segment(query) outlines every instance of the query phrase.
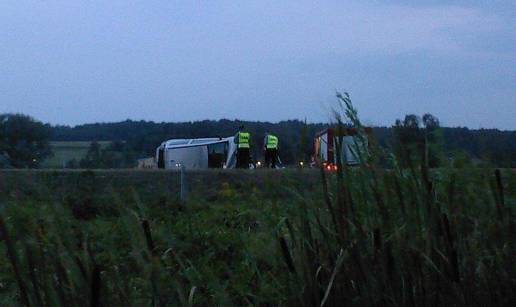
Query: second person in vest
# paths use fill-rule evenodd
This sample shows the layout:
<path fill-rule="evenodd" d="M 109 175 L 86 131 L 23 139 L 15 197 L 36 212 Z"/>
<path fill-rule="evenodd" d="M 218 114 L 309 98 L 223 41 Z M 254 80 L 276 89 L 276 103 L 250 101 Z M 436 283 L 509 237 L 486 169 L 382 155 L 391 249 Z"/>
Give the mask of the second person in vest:
<path fill-rule="evenodd" d="M 276 168 L 276 166 L 278 159 L 278 150 L 279 146 L 278 137 L 270 133 L 268 130 L 265 136 L 263 144 L 264 144 L 265 167 L 274 168 Z"/>
<path fill-rule="evenodd" d="M 236 159 L 237 157 L 236 166 L 238 168 L 249 168 L 250 162 L 250 133 L 245 131 L 244 126 L 240 126 L 238 131 L 234 138 L 234 141 L 237 146 L 237 150 Z"/>

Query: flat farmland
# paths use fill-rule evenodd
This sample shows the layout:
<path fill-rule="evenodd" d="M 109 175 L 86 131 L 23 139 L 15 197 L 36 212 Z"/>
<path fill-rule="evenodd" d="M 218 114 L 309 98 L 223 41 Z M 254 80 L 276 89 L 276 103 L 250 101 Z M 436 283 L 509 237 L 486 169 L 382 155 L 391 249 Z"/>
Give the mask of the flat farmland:
<path fill-rule="evenodd" d="M 63 168 L 69 161 L 74 160 L 79 161 L 85 157 L 87 153 L 91 143 L 90 141 L 54 141 L 49 143 L 50 144 L 53 155 L 42 162 L 41 167 L 46 168 Z M 101 141 L 97 143 L 99 143 L 101 147 L 109 146 L 110 141 Z"/>

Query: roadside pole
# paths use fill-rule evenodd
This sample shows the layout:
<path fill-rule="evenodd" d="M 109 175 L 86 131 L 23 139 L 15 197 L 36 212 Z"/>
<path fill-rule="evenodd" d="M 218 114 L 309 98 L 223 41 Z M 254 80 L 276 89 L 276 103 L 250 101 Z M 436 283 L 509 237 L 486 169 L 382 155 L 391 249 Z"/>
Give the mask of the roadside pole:
<path fill-rule="evenodd" d="M 187 193 L 188 195 L 186 172 L 185 166 L 182 163 L 180 166 L 180 199 L 182 203 L 185 203 L 187 199 Z"/>

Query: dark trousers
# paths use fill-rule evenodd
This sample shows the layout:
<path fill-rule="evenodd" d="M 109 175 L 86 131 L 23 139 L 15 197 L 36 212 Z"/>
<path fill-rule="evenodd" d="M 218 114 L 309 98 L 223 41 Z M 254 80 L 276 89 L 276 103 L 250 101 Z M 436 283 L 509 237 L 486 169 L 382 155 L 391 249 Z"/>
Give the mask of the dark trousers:
<path fill-rule="evenodd" d="M 237 155 L 236 167 L 239 168 L 249 168 L 250 158 L 250 153 L 249 148 L 238 148 L 236 157 Z"/>
<path fill-rule="evenodd" d="M 266 149 L 265 154 L 265 166 L 268 167 L 272 168 L 276 168 L 276 166 L 278 155 L 278 150 L 276 149 Z"/>

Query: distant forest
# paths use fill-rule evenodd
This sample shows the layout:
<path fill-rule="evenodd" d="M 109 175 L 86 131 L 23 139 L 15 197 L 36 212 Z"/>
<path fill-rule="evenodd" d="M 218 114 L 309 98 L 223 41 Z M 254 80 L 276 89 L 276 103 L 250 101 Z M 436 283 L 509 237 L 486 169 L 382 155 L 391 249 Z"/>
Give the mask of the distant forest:
<path fill-rule="evenodd" d="M 224 120 L 215 121 L 211 120 L 177 123 L 158 123 L 147 121 L 137 121 L 127 120 L 122 122 L 86 124 L 73 127 L 63 126 L 55 126 L 51 128 L 50 141 L 118 141 L 123 142 L 124 146 L 118 146 L 132 152 L 133 157 L 140 158 L 154 155 L 156 147 L 165 140 L 175 138 L 224 137 L 234 135 L 240 125 L 244 125 L 252 135 L 253 153 L 256 158 L 261 158 L 261 152 L 263 136 L 269 130 L 280 138 L 280 155 L 284 163 L 294 163 L 301 160 L 308 160 L 312 153 L 312 139 L 317 132 L 329 127 L 329 124 L 317 123 L 307 123 L 297 120 L 282 121 L 277 123 L 230 120 Z M 439 132 L 439 144 L 442 149 L 443 160 L 460 156 L 469 163 L 486 163 L 501 167 L 515 167 L 516 157 L 516 131 L 503 131 L 496 129 L 477 129 L 440 127 Z M 391 147 L 395 142 L 394 134 L 397 129 L 396 125 L 392 127 L 373 127 L 374 140 L 383 147 Z"/>

